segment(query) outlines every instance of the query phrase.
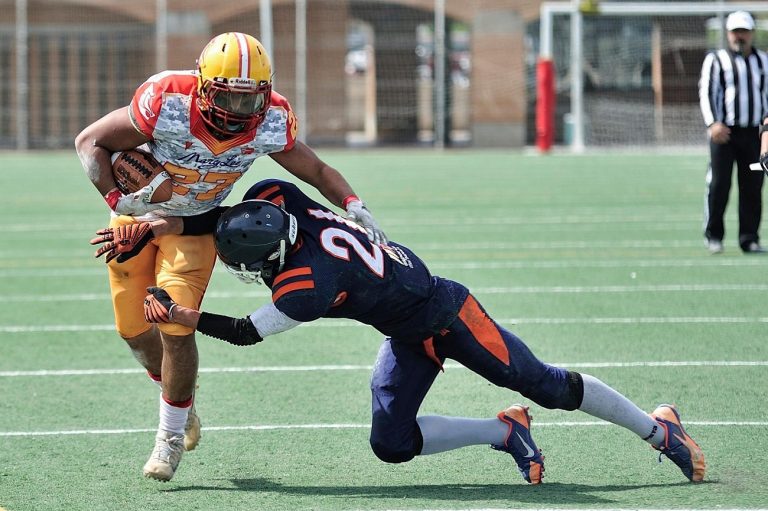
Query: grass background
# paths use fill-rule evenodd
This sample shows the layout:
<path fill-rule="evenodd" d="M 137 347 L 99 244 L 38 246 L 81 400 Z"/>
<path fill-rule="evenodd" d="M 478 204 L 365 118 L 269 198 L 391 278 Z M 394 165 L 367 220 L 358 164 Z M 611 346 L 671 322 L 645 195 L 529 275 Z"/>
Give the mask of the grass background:
<path fill-rule="evenodd" d="M 662 402 L 675 402 L 707 456 L 709 468 L 705 484 L 690 485 L 671 462 L 657 463 L 657 454 L 630 433 L 615 426 L 596 425 L 589 415 L 533 408 L 535 438 L 547 457 L 545 485 L 526 486 L 510 458 L 480 445 L 391 466 L 375 459 L 367 444 L 370 403 L 368 381 L 381 336 L 373 330 L 343 321 L 320 321 L 271 338 L 252 348 L 236 348 L 203 336 L 198 339 L 201 367 L 198 407 L 205 430 L 200 448 L 185 455 L 176 477 L 166 485 L 143 479 L 140 470 L 152 447 L 158 395 L 114 331 L 105 268 L 86 241 L 107 221 L 107 209 L 84 175 L 73 153 L 1 154 L 0 251 L 0 507 L 9 510 L 299 510 L 527 508 L 658 509 L 766 508 L 768 489 L 764 455 L 768 447 L 766 400 L 768 348 L 765 338 L 766 257 L 741 255 L 736 242 L 735 196 L 728 211 L 725 255 L 708 256 L 701 235 L 705 159 L 704 155 L 552 155 L 544 157 L 513 152 L 374 151 L 321 151 L 321 157 L 342 171 L 392 238 L 413 247 L 437 274 L 468 284 L 494 318 L 523 338 L 540 358 L 600 377 L 649 411 Z M 463 368 L 450 367 L 437 380 L 421 411 L 426 414 L 489 417 L 515 401 L 529 404 L 517 394 L 494 387 Z M 243 316 L 269 299 L 264 288 L 244 286 L 218 268 L 203 306 L 213 312 Z M 263 177 L 291 178 L 269 159 L 259 160 L 225 203 L 234 204 L 250 184 Z"/>

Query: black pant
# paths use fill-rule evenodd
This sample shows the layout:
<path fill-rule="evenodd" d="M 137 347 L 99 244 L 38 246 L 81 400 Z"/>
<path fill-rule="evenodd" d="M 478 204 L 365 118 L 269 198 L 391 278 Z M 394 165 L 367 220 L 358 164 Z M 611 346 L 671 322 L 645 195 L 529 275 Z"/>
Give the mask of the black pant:
<path fill-rule="evenodd" d="M 724 217 L 731 187 L 732 175 L 734 160 L 737 164 L 737 175 L 739 194 L 739 244 L 743 250 L 752 242 L 759 242 L 758 231 L 761 219 L 762 205 L 762 188 L 764 176 L 762 171 L 753 171 L 748 168 L 750 164 L 759 161 L 759 150 L 758 127 L 747 128 L 731 127 L 730 141 L 725 144 L 716 144 L 710 141 L 710 166 L 707 178 L 708 184 L 705 235 L 707 239 L 722 240 L 725 234 Z"/>

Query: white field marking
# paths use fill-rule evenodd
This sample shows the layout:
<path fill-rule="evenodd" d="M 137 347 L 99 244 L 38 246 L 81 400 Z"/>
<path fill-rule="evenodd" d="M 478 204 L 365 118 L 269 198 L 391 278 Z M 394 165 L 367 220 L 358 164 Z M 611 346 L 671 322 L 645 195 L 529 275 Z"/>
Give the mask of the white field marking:
<path fill-rule="evenodd" d="M 687 292 L 735 291 L 739 292 L 754 291 L 768 291 L 768 284 L 667 284 L 665 285 L 620 285 L 598 286 L 523 286 L 501 287 L 472 287 L 471 291 L 476 295 L 481 294 L 565 294 L 598 293 Z M 76 294 L 41 295 L 6 295 L 0 296 L 0 302 L 55 302 L 96 301 L 109 300 L 110 296 L 105 293 L 82 293 Z M 206 299 L 257 298 L 265 298 L 272 295 L 265 287 L 258 291 L 227 292 L 214 291 L 206 293 Z"/>
<path fill-rule="evenodd" d="M 331 424 L 298 424 L 264 425 L 218 426 L 203 426 L 204 431 L 208 432 L 215 431 L 258 431 L 304 429 L 370 429 L 370 424 L 329 423 Z M 72 430 L 26 431 L 0 431 L 0 437 L 31 437 L 54 436 L 89 435 L 104 435 L 127 434 L 156 432 L 157 428 L 132 428 L 130 429 L 94 429 Z M 685 420 L 686 426 L 692 425 L 704 427 L 768 427 L 768 421 L 695 421 Z M 583 427 L 612 426 L 610 422 L 600 421 L 575 421 L 541 422 L 536 421 L 536 427 Z"/>
<path fill-rule="evenodd" d="M 764 258 L 751 258 L 719 256 L 706 258 L 686 259 L 657 259 L 583 260 L 577 259 L 563 260 L 488 261 L 474 262 L 470 261 L 432 262 L 428 263 L 431 269 L 449 270 L 453 269 L 482 271 L 500 269 L 566 269 L 593 268 L 671 268 L 736 267 L 765 266 Z M 106 277 L 106 267 L 99 266 L 91 268 L 76 268 L 72 269 L 62 268 L 12 268 L 0 269 L 0 279 L 5 278 L 54 278 L 59 279 L 73 277 Z M 224 268 L 217 267 L 213 273 L 225 273 Z"/>
<path fill-rule="evenodd" d="M 467 242 L 455 242 L 409 243 L 408 246 L 418 252 L 425 251 L 499 250 L 508 250 L 512 251 L 529 250 L 589 249 L 634 248 L 682 248 L 703 247 L 702 241 L 684 240 L 615 240 L 585 241 L 578 241 L 507 242 L 503 241 Z M 50 259 L 75 258 L 82 259 L 93 254 L 93 250 L 81 249 L 83 250 L 53 251 L 42 254 L 36 253 L 33 259 Z M 29 259 L 29 252 L 26 248 L 0 250 L 0 259 Z"/>
<path fill-rule="evenodd" d="M 564 216 L 556 215 L 509 216 L 505 215 L 494 217 L 459 217 L 443 216 L 435 218 L 420 218 L 416 221 L 412 218 L 404 218 L 388 217 L 387 224 L 391 226 L 423 227 L 452 226 L 522 225 L 541 224 L 552 224 L 556 225 L 569 224 L 604 224 L 645 223 L 654 224 L 661 223 L 700 222 L 700 217 L 688 214 L 669 215 L 663 212 L 659 214 L 652 213 L 644 215 L 634 214 L 627 208 L 628 215 L 620 210 L 611 212 L 614 214 L 595 213 L 587 211 L 578 212 Z M 59 233 L 62 231 L 50 225 L 26 224 L 6 224 L 0 226 L 0 232 L 29 233 Z M 79 230 L 87 236 L 93 235 L 91 230 Z"/>
<path fill-rule="evenodd" d="M 760 258 L 749 259 L 741 257 L 714 259 L 716 258 L 703 258 L 696 259 L 631 259 L 609 260 L 560 260 L 490 261 L 468 262 L 459 261 L 451 262 L 430 262 L 428 265 L 430 269 L 447 269 L 478 270 L 482 271 L 500 269 L 554 269 L 607 268 L 675 268 L 724 267 L 765 266 L 765 261 Z"/>
<path fill-rule="evenodd" d="M 587 241 L 582 240 L 578 241 L 557 241 L 523 242 L 490 241 L 480 242 L 455 242 L 409 243 L 408 246 L 416 251 L 431 250 L 449 251 L 454 250 L 522 250 L 571 249 L 576 248 L 580 249 L 633 248 L 703 248 L 702 241 L 684 240 L 615 240 Z"/>
<path fill-rule="evenodd" d="M 624 368 L 647 367 L 761 367 L 768 366 L 768 361 L 634 361 L 628 362 L 555 362 L 550 364 L 558 367 L 577 368 Z M 343 365 L 285 366 L 256 366 L 209 368 L 200 368 L 198 373 L 248 373 L 271 372 L 303 372 L 326 371 L 369 371 L 373 370 L 373 365 L 360 365 L 349 364 Z M 13 371 L 0 371 L 0 377 L 91 376 L 97 376 L 104 375 L 109 376 L 131 374 L 145 374 L 146 370 L 138 368 L 129 369 L 78 369 Z M 462 365 L 449 362 L 444 365 L 444 369 L 466 369 Z"/>
<path fill-rule="evenodd" d="M 591 318 L 494 318 L 497 323 L 514 325 L 533 324 L 546 325 L 589 324 L 599 325 L 608 324 L 741 324 L 768 323 L 768 317 L 602 317 Z M 99 331 L 114 331 L 114 324 L 88 325 L 75 325 L 8 325 L 0 326 L 0 333 L 70 332 Z M 313 328 L 326 327 L 359 327 L 371 328 L 369 326 L 352 320 L 322 320 L 300 326 Z"/>
<path fill-rule="evenodd" d="M 5 302 L 54 302 L 93 301 L 109 301 L 111 296 L 107 293 L 79 293 L 77 294 L 29 295 L 10 295 L 0 296 L 0 303 Z M 233 298 L 242 298 L 271 297 L 271 292 L 266 287 L 262 287 L 257 291 L 248 291 L 228 292 L 210 291 L 206 293 L 206 298 L 222 299 Z"/>

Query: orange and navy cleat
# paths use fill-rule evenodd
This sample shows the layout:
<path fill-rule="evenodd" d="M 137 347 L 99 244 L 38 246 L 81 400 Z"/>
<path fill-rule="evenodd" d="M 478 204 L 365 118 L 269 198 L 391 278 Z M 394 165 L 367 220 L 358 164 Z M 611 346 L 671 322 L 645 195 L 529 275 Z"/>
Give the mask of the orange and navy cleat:
<path fill-rule="evenodd" d="M 543 459 L 541 452 L 536 446 L 530 433 L 531 417 L 528 413 L 528 407 L 516 404 L 500 412 L 497 417 L 508 426 L 508 432 L 503 445 L 490 445 L 494 449 L 509 453 L 514 459 L 518 466 L 519 470 L 526 481 L 532 484 L 541 484 L 544 470 Z"/>
<path fill-rule="evenodd" d="M 677 465 L 690 481 L 699 482 L 703 480 L 706 469 L 705 457 L 701 449 L 691 437 L 687 435 L 681 423 L 679 415 L 674 405 L 662 404 L 657 407 L 651 415 L 665 431 L 665 439 L 661 446 L 655 448 Z"/>

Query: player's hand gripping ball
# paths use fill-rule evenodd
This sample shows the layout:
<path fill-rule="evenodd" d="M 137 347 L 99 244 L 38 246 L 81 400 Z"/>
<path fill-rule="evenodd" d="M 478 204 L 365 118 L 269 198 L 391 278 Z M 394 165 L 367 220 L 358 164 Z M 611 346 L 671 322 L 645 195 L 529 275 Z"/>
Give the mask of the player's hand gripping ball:
<path fill-rule="evenodd" d="M 145 201 L 153 204 L 167 201 L 172 197 L 173 187 L 173 181 L 162 165 L 149 153 L 140 150 L 130 150 L 112 153 L 112 174 L 118 189 L 125 195 L 129 195 L 144 189 L 149 186 L 152 190 L 144 190 L 150 193 Z"/>

